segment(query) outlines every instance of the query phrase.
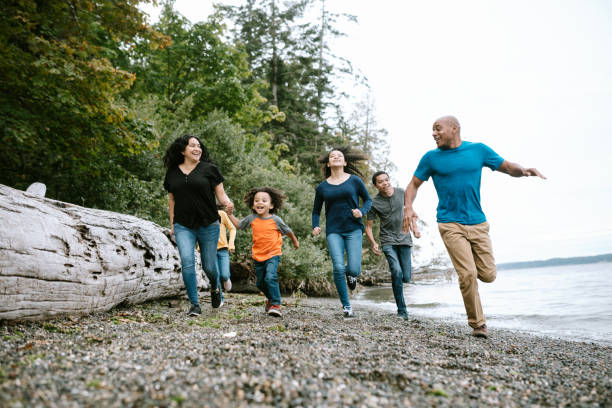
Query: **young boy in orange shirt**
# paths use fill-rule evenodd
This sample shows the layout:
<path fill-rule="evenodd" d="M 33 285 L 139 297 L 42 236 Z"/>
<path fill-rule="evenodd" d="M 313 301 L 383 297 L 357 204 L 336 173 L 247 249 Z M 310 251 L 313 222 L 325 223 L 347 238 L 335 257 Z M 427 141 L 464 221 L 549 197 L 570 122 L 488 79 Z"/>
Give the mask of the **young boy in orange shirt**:
<path fill-rule="evenodd" d="M 276 213 L 280 210 L 283 202 L 286 197 L 281 191 L 271 187 L 257 187 L 249 190 L 244 198 L 245 204 L 252 209 L 253 213 L 239 221 L 233 214 L 228 214 L 232 222 L 237 228 L 243 230 L 251 227 L 253 240 L 252 251 L 257 279 L 256 285 L 263 292 L 267 299 L 265 307 L 265 311 L 271 316 L 282 317 L 280 292 L 277 271 L 280 259 L 282 244 L 282 235 L 287 235 L 292 241 L 295 248 L 299 248 L 299 243 L 295 235 L 292 231 Z"/>

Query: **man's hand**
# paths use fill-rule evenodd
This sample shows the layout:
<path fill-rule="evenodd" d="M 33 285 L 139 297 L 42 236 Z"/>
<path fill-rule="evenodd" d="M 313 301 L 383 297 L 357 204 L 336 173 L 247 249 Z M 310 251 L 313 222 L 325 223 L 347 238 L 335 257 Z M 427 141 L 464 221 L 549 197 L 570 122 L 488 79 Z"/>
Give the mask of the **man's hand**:
<path fill-rule="evenodd" d="M 544 175 L 540 173 L 537 169 L 533 168 L 529 168 L 524 171 L 524 175 L 527 176 L 535 176 L 539 177 L 543 179 L 547 179 Z"/>
<path fill-rule="evenodd" d="M 358 209 L 352 209 L 352 215 L 356 218 L 362 218 L 362 214 L 360 210 Z"/>
<path fill-rule="evenodd" d="M 232 201 L 228 201 L 230 202 L 226 205 L 226 213 L 229 215 L 233 214 L 234 206 L 234 205 Z"/>
<path fill-rule="evenodd" d="M 313 236 L 318 236 L 321 232 L 321 228 L 319 227 L 315 227 L 313 230 Z"/>
<path fill-rule="evenodd" d="M 412 208 L 408 208 L 404 207 L 404 215 L 402 227 L 402 232 L 407 233 L 412 232 L 415 238 L 420 238 L 420 232 L 417 225 L 418 216 L 417 215 Z"/>

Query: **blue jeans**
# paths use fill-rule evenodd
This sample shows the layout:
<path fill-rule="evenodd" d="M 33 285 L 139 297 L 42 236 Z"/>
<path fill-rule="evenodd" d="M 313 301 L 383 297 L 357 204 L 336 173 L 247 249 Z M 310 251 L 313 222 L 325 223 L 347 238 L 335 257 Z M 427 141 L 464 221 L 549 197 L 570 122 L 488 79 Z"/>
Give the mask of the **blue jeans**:
<path fill-rule="evenodd" d="M 341 302 L 343 307 L 350 307 L 349 295 L 346 280 L 346 274 L 355 277 L 359 276 L 361 272 L 362 238 L 363 234 L 361 228 L 351 232 L 345 233 L 332 233 L 327 235 L 327 242 L 330 255 L 332 261 L 334 282 Z M 347 263 L 345 266 L 344 256 L 345 250 L 347 257 Z"/>
<path fill-rule="evenodd" d="M 278 280 L 277 270 L 280 260 L 280 256 L 277 255 L 262 262 L 254 260 L 256 276 L 256 286 L 261 290 L 272 305 L 281 305 L 281 298 Z"/>
<path fill-rule="evenodd" d="M 407 313 L 406 307 L 403 294 L 403 283 L 409 283 L 411 279 L 411 247 L 406 245 L 383 245 L 382 249 L 388 261 L 392 280 L 392 287 L 394 296 L 398 310 L 398 314 L 402 315 Z"/>
<path fill-rule="evenodd" d="M 193 305 L 199 305 L 195 267 L 195 243 L 199 242 L 201 260 L 203 268 L 209 280 L 212 290 L 216 289 L 217 285 L 218 277 L 216 262 L 216 251 L 219 235 L 219 222 L 217 221 L 205 227 L 200 227 L 196 230 L 181 225 L 177 223 L 174 224 L 174 231 L 181 261 L 183 279 L 187 292 L 188 298 Z"/>
<path fill-rule="evenodd" d="M 216 256 L 216 260 L 219 279 L 218 278 L 217 285 L 221 293 L 221 298 L 224 299 L 222 287 L 221 282 L 224 282 L 230 279 L 230 259 L 229 252 L 227 248 L 222 248 L 217 250 Z"/>

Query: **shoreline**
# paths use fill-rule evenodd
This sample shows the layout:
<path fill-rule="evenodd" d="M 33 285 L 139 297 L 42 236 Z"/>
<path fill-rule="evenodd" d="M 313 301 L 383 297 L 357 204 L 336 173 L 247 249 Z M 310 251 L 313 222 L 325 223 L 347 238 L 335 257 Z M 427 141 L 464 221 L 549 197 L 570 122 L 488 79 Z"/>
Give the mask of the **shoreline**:
<path fill-rule="evenodd" d="M 12 407 L 41 405 L 62 407 L 85 406 L 305 406 L 514 406 L 535 405 L 558 406 L 606 406 L 612 403 L 612 346 L 563 340 L 492 328 L 490 339 L 473 339 L 469 326 L 415 316 L 404 322 L 390 313 L 367 307 L 357 307 L 355 319 L 342 319 L 338 300 L 325 298 L 283 298 L 283 318 L 268 317 L 263 311 L 264 296 L 228 293 L 224 307 L 217 311 L 212 311 L 208 298 L 201 295 L 203 314 L 197 317 L 186 317 L 188 302 L 182 298 L 163 299 L 80 317 L 67 317 L 41 322 L 0 322 L 0 406 Z"/>

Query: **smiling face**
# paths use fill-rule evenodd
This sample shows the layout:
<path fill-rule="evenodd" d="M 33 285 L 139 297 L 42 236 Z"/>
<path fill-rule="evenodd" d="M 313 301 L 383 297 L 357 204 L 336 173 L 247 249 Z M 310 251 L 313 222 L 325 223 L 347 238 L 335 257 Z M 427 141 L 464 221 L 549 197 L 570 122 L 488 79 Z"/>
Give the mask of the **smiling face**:
<path fill-rule="evenodd" d="M 188 144 L 182 153 L 185 158 L 185 161 L 195 162 L 199 162 L 202 154 L 202 150 L 199 141 L 195 138 L 190 138 Z"/>
<path fill-rule="evenodd" d="M 347 164 L 344 155 L 341 151 L 337 150 L 332 150 L 334 151 L 331 151 L 328 157 L 328 167 L 345 167 Z"/>
<path fill-rule="evenodd" d="M 270 194 L 266 192 L 257 192 L 253 199 L 253 206 L 252 208 L 259 216 L 266 217 L 270 215 L 270 210 L 274 208 Z"/>
<path fill-rule="evenodd" d="M 449 117 L 444 117 L 435 121 L 432 128 L 433 132 L 432 135 L 436 143 L 437 147 L 444 150 L 458 147 L 461 143 L 459 135 L 459 125 L 455 118 Z"/>
<path fill-rule="evenodd" d="M 376 177 L 375 183 L 375 187 L 383 196 L 388 197 L 392 195 L 394 190 L 390 182 L 389 177 L 387 174 L 383 173 Z"/>

